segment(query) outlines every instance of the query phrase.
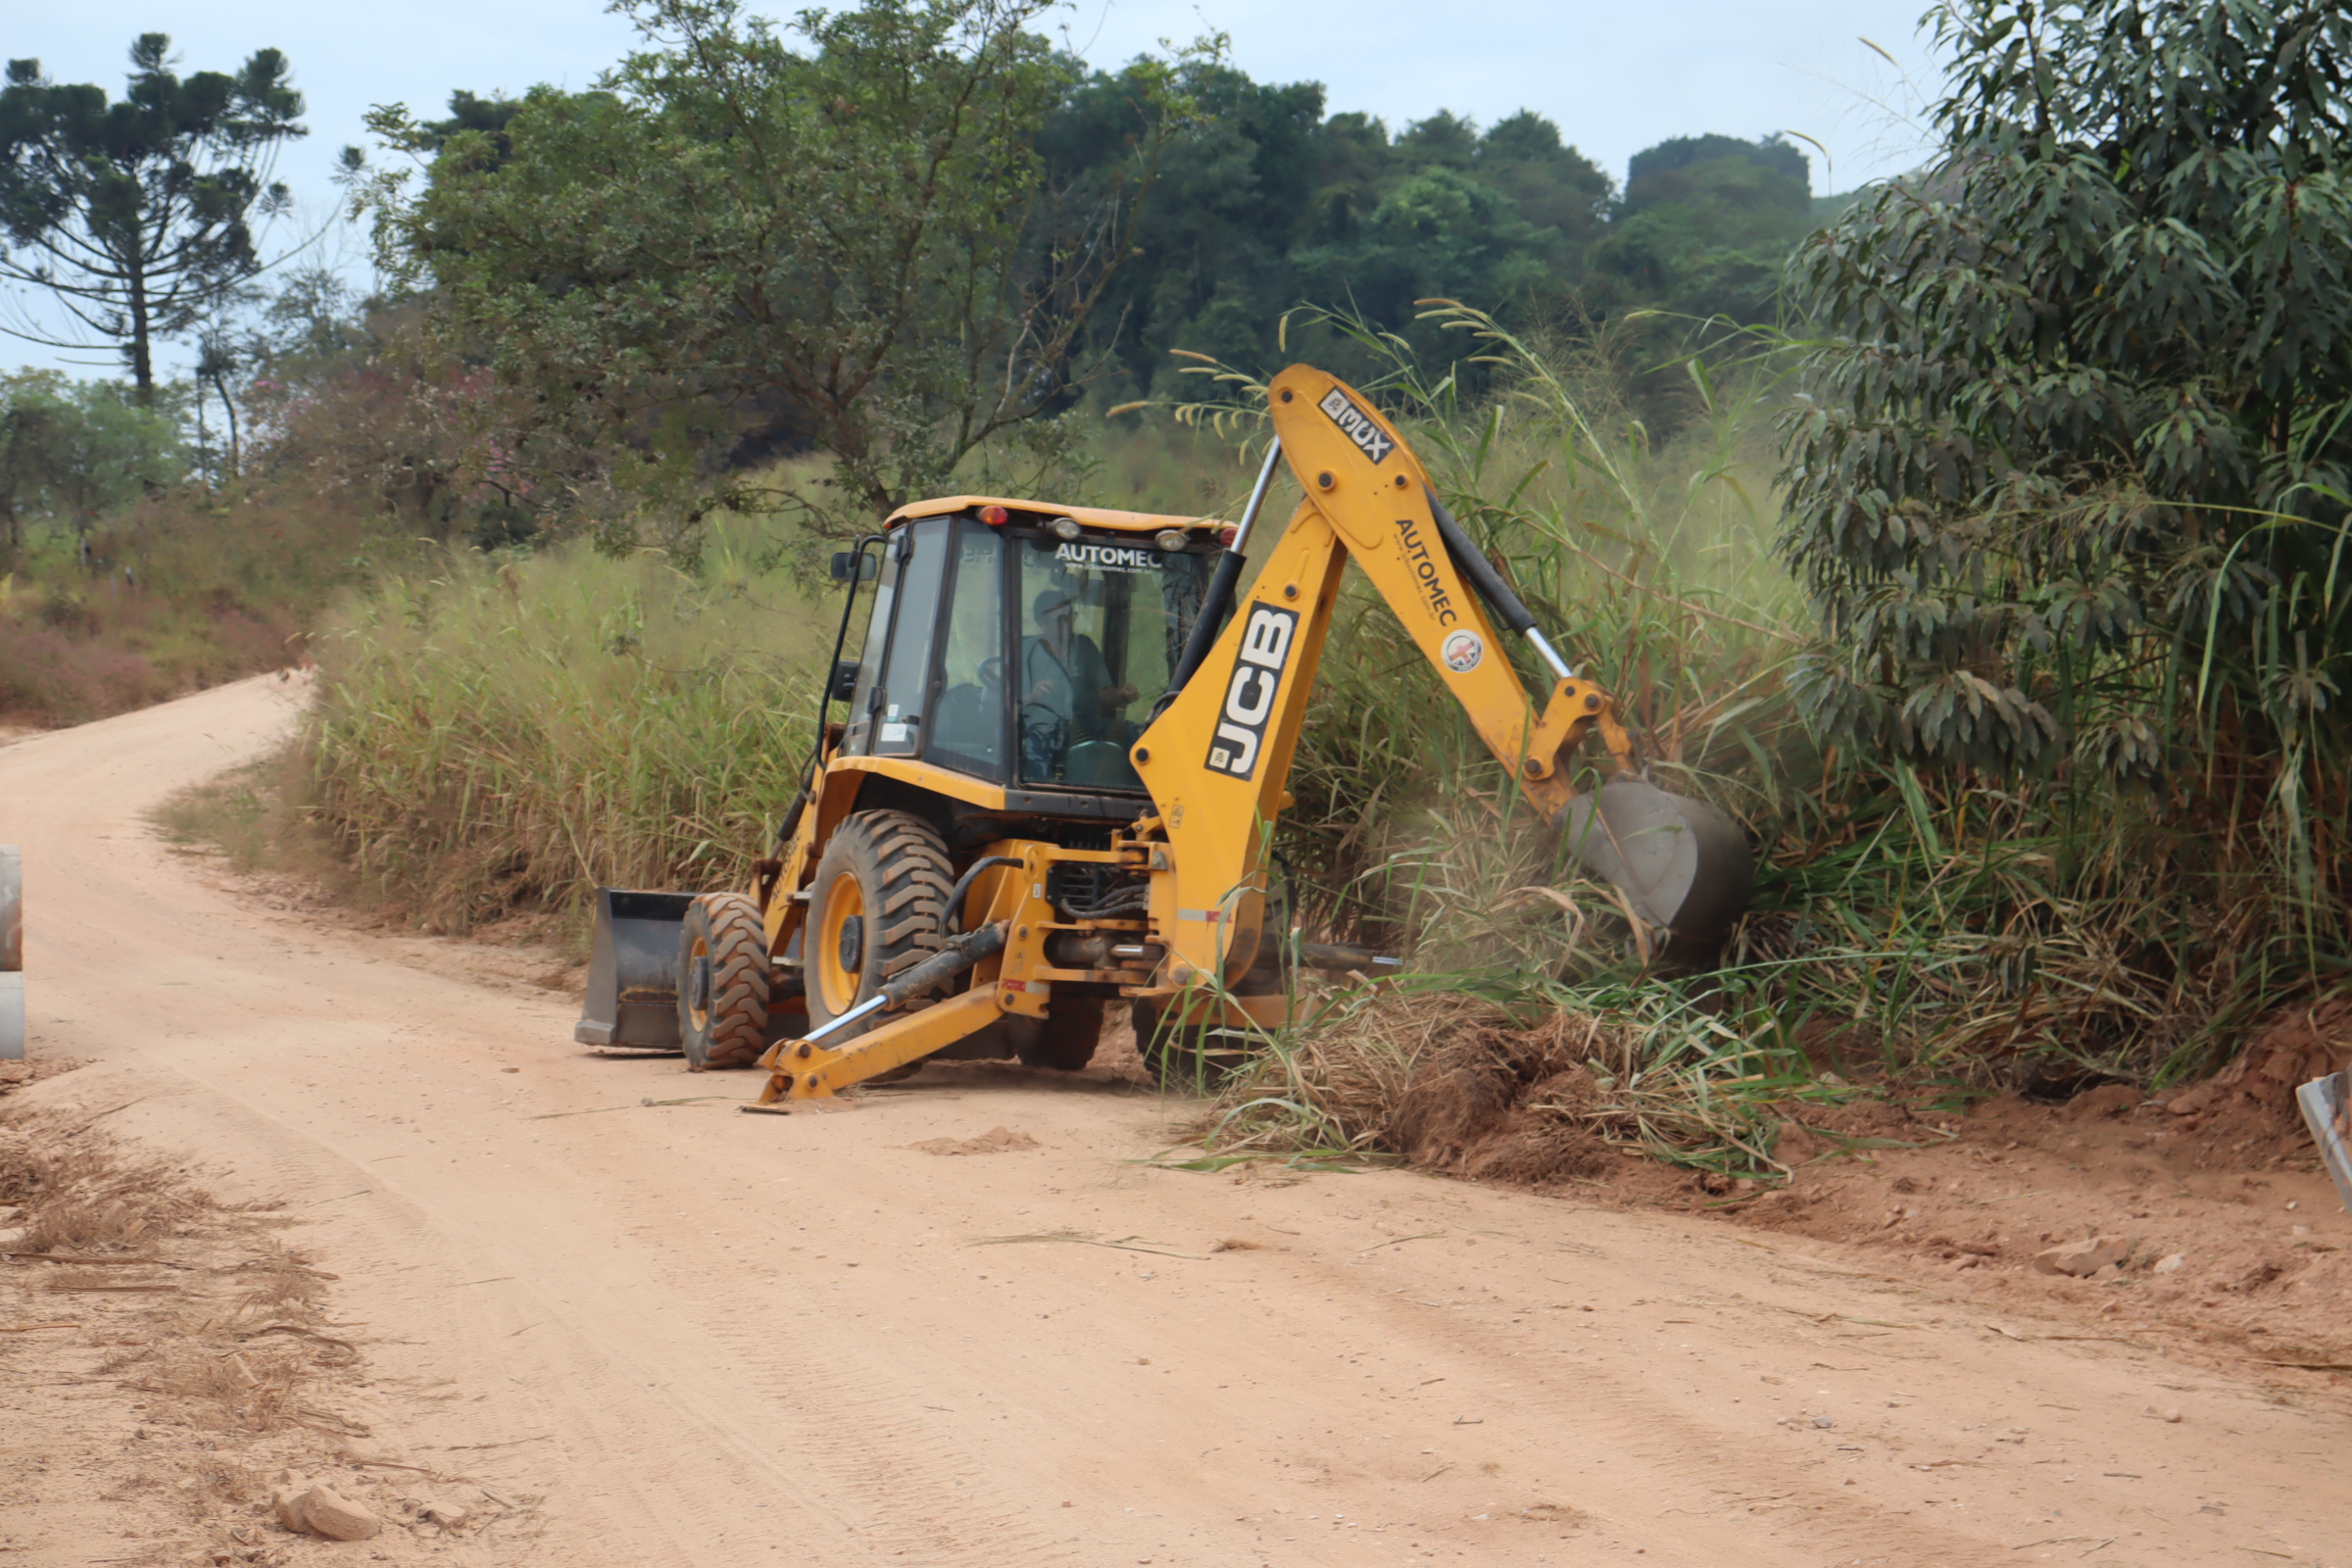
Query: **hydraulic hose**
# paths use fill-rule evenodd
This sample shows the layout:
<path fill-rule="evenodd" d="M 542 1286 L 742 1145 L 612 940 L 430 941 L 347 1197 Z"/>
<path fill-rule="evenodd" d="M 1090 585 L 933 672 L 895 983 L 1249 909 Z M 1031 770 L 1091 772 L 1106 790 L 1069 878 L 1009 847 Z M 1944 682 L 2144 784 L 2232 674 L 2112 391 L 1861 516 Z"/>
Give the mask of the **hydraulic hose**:
<path fill-rule="evenodd" d="M 945 928 L 952 937 L 959 932 L 964 899 L 972 884 L 983 871 L 998 866 L 1019 866 L 1025 863 L 1019 857 L 1000 856 L 983 857 L 966 869 L 954 885 L 947 897 L 944 908 Z"/>
<path fill-rule="evenodd" d="M 1237 596 L 1249 537 L 1256 521 L 1281 462 L 1282 447 L 1278 436 L 1271 445 L 1232 542 L 1222 552 L 1165 692 L 1154 708 L 1154 719 L 1183 688 L 1206 658 Z"/>
<path fill-rule="evenodd" d="M 1574 671 L 1536 628 L 1534 616 L 1482 551 L 1478 549 L 1434 491 L 1424 487 L 1435 523 L 1454 566 L 1510 631 L 1526 635 L 1560 680 L 1574 679 Z"/>

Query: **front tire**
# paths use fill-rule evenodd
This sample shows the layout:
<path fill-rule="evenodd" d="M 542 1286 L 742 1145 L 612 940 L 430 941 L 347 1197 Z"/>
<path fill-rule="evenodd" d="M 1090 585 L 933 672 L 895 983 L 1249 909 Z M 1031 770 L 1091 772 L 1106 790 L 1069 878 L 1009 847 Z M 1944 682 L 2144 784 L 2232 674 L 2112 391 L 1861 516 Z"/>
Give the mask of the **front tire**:
<path fill-rule="evenodd" d="M 749 1063 L 763 1050 L 768 1010 L 770 962 L 763 920 L 757 905 L 743 894 L 701 895 L 690 905 L 681 930 L 678 986 L 679 1032 L 690 1070 Z"/>

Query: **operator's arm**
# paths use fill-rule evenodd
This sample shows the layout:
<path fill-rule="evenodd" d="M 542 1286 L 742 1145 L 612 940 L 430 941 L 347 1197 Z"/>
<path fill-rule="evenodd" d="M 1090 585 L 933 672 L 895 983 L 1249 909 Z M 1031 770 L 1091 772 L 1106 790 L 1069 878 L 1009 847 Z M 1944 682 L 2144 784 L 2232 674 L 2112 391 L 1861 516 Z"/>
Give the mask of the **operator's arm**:
<path fill-rule="evenodd" d="M 1139 690 L 1131 684 L 1113 683 L 1105 660 L 1099 647 L 1091 638 L 1082 634 L 1077 638 L 1074 662 L 1083 678 L 1079 683 L 1082 689 L 1093 693 L 1103 713 L 1114 713 L 1138 700 Z"/>

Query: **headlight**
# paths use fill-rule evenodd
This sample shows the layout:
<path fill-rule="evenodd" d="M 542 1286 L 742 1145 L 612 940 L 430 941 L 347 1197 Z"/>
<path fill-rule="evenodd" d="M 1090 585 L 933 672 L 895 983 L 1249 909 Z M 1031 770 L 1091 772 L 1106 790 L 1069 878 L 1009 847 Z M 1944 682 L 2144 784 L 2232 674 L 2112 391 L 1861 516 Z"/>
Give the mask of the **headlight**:
<path fill-rule="evenodd" d="M 1082 532 L 1081 525 L 1073 518 L 1065 516 L 1054 519 L 1049 525 L 1052 532 L 1060 539 L 1067 541 L 1073 541 L 1079 538 Z"/>
<path fill-rule="evenodd" d="M 1155 536 L 1155 544 L 1163 552 L 1179 552 L 1185 549 L 1189 541 L 1185 531 L 1175 528 L 1168 528 L 1159 531 Z"/>

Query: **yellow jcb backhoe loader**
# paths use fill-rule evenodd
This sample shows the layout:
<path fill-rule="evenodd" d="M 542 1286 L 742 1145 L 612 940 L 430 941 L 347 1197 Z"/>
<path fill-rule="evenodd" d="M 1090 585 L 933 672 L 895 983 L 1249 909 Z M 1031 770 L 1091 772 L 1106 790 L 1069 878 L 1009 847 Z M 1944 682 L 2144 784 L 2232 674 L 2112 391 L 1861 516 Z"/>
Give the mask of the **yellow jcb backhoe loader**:
<path fill-rule="evenodd" d="M 1131 1006 L 1140 1050 L 1163 1078 L 1189 1078 L 1287 1012 L 1282 916 L 1269 917 L 1270 838 L 1347 563 L 1362 568 L 1544 818 L 1689 961 L 1707 962 L 1745 902 L 1752 864 L 1745 841 L 1721 811 L 1644 783 L 1608 696 L 1569 667 L 1446 509 L 1412 453 L 1364 396 L 1303 365 L 1280 373 L 1269 390 L 1275 441 L 1240 524 L 964 495 L 907 505 L 833 563 L 854 603 L 862 580 L 879 577 L 861 657 L 845 662 L 846 609 L 809 774 L 746 892 L 710 894 L 601 891 L 583 1044 L 681 1048 L 694 1068 L 756 1059 L 769 1074 L 762 1104 L 818 1097 L 930 1058 L 1004 1056 L 1072 1070 L 1087 1063 L 1110 1003 Z M 1280 464 L 1287 461 L 1305 495 L 1244 593 L 1243 556 Z M 1505 655 L 1501 634 L 1524 635 L 1555 678 L 1539 712 Z M 1572 791 L 1572 754 L 1595 730 L 1615 762 L 1614 776 L 1588 796 Z M 1306 946 L 1300 961 L 1368 970 L 1381 961 L 1366 952 Z"/>

